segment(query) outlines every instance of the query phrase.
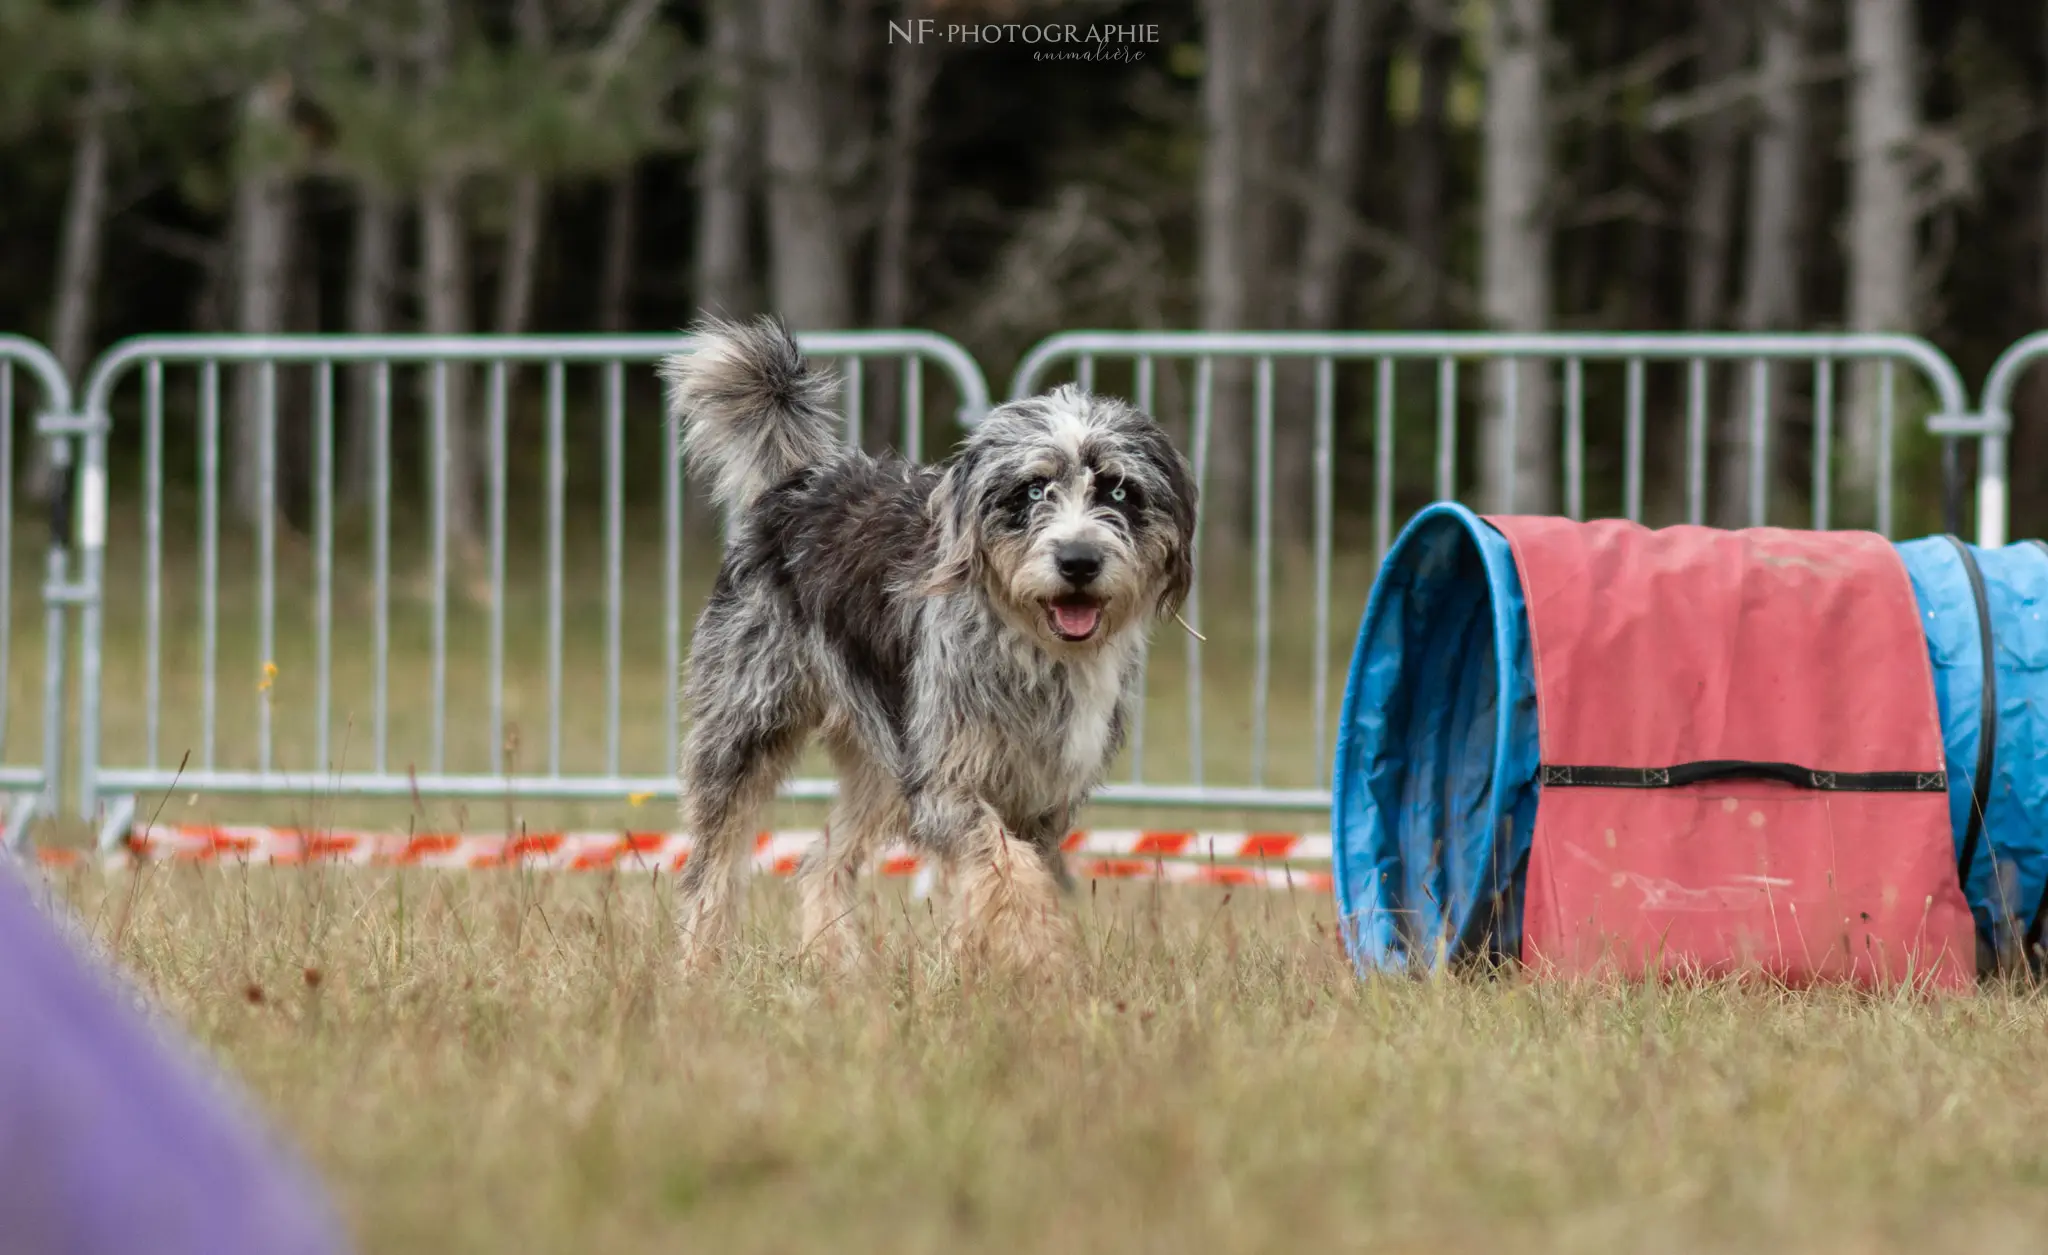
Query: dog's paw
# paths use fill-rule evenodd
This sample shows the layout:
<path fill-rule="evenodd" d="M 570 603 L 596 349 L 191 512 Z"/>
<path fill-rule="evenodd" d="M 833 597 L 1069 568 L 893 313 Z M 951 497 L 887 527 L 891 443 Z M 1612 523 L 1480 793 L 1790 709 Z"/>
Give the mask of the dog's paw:
<path fill-rule="evenodd" d="M 686 974 L 706 973 L 723 965 L 738 931 L 731 904 L 701 901 L 686 904 L 677 916 L 677 934 L 679 946 L 679 965 Z"/>
<path fill-rule="evenodd" d="M 1066 967 L 1072 954 L 1072 925 L 1059 907 L 1059 888 L 1049 869 L 1035 852 L 1017 842 L 1009 842 L 991 858 L 972 860 L 960 869 L 957 891 L 958 914 L 951 937 L 961 960 L 1019 973 L 1046 971 Z"/>
<path fill-rule="evenodd" d="M 681 935 L 678 967 L 685 976 L 701 976 L 716 970 L 723 964 L 725 947 L 709 938 L 684 930 Z"/>
<path fill-rule="evenodd" d="M 841 976 L 857 976 L 872 968 L 873 955 L 870 940 L 852 919 L 841 917 L 814 928 L 807 923 L 802 941 L 801 953 L 821 966 L 825 971 Z"/>

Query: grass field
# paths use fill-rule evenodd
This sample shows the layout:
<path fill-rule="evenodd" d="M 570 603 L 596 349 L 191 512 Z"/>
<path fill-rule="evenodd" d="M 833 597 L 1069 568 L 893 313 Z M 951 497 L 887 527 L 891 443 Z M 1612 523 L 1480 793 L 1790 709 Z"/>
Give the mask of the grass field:
<path fill-rule="evenodd" d="M 1728 1252 L 2038 1251 L 2048 1231 L 2048 1005 L 2016 991 L 1948 1001 L 1706 988 L 1573 989 L 1502 980 L 1358 981 L 1339 957 L 1321 898 L 1126 887 L 1081 896 L 1082 956 L 1067 978 L 1026 985 L 980 984 L 950 966 L 923 909 L 886 891 L 873 910 L 874 969 L 865 979 L 836 979 L 795 958 L 785 885 L 756 890 L 753 948 L 717 977 L 688 983 L 676 973 L 663 884 L 644 878 L 154 869 L 133 877 L 74 871 L 60 884 L 104 944 L 253 1088 L 325 1176 L 367 1252 L 1450 1250 Z"/>
<path fill-rule="evenodd" d="M 157 868 L 130 875 L 68 870 L 56 882 L 105 947 L 257 1094 L 325 1177 L 366 1252 L 1456 1250 L 1718 1252 L 2039 1251 L 2048 1235 L 2048 1002 L 2017 989 L 1946 1001 L 1736 988 L 1573 989 L 1502 979 L 1360 981 L 1342 960 L 1324 896 L 1104 885 L 1079 897 L 1081 957 L 1060 979 L 1006 986 L 954 970 L 923 907 L 884 884 L 872 912 L 875 963 L 864 979 L 837 979 L 796 958 L 787 885 L 756 889 L 757 945 L 716 978 L 686 982 L 676 970 L 664 881 L 643 877 Z M 143 799 L 142 816 L 488 829 L 524 822 L 666 825 L 667 803 L 551 806 L 508 787 L 505 805 L 366 805 L 333 796 L 333 771 L 360 764 L 369 691 L 365 577 L 347 564 L 336 581 L 333 763 L 315 754 L 307 554 L 287 546 L 279 567 L 276 683 L 263 686 L 249 545 L 233 538 L 222 558 L 218 758 L 222 767 L 254 764 L 256 711 L 270 705 L 276 760 L 306 780 L 305 791 L 264 802 L 183 794 Z M 1319 782 L 1305 567 L 1286 560 L 1277 569 L 1267 778 L 1297 788 Z M 1241 574 L 1208 589 L 1204 743 L 1212 780 L 1249 779 L 1250 597 Z M 649 549 L 627 551 L 620 748 L 627 771 L 665 770 L 667 674 Z M 604 755 L 602 569 L 581 540 L 568 569 L 564 769 L 594 771 Z M 110 759 L 146 757 L 148 667 L 135 546 L 108 570 L 107 742 Z M 189 552 L 167 554 L 156 760 L 175 764 L 199 735 L 198 603 Z M 391 755 L 400 765 L 425 754 L 428 601 L 416 552 L 394 562 Z M 525 560 L 506 593 L 508 713 L 529 766 L 546 720 L 544 604 Z M 487 770 L 485 607 L 457 596 L 450 607 L 449 765 Z M 1154 657 L 1145 769 L 1152 780 L 1186 778 L 1186 643 L 1169 632 Z M 17 567 L 8 721 L 17 757 L 33 731 L 37 682 L 31 567 Z M 1324 751 L 1370 566 L 1348 557 L 1334 579 Z M 1096 814 L 1096 822 L 1320 827 L 1319 815 Z M 686 613 L 701 592 L 710 556 L 685 560 Z M 76 822 L 43 835 L 81 840 Z"/>

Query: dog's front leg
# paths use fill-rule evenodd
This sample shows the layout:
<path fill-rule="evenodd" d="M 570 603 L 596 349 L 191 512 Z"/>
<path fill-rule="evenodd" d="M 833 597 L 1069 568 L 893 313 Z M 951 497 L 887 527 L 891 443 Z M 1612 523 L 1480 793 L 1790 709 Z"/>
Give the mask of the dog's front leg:
<path fill-rule="evenodd" d="M 1068 942 L 1068 924 L 1058 908 L 1058 885 L 1039 848 L 1032 842 L 1007 831 L 993 807 L 965 790 L 923 794 L 913 805 L 912 830 L 919 844 L 951 865 L 955 911 L 952 936 L 957 951 L 969 961 L 987 961 L 1012 970 L 1028 970 L 1063 960 Z"/>

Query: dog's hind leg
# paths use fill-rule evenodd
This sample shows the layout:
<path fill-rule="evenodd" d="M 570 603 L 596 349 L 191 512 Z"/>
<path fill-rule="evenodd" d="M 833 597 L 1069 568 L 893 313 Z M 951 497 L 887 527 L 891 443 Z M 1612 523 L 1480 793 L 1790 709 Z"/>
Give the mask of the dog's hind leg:
<path fill-rule="evenodd" d="M 1068 894 L 1074 890 L 1075 882 L 1062 847 L 1071 830 L 1071 808 L 1061 807 L 1035 817 L 1019 835 L 1037 850 L 1061 893 Z"/>
<path fill-rule="evenodd" d="M 824 838 L 808 850 L 797 872 L 804 947 L 842 969 L 854 967 L 863 956 L 858 917 L 857 878 L 862 868 L 892 840 L 908 835 L 908 814 L 895 778 L 858 747 L 839 745 L 832 752 L 839 774 L 839 791 Z"/>
<path fill-rule="evenodd" d="M 693 720 L 682 751 L 683 817 L 693 845 L 681 875 L 679 927 L 686 965 L 699 966 L 716 959 L 731 941 L 739 922 L 760 811 L 787 773 L 816 720 L 816 706 L 792 651 L 768 647 L 740 662 L 717 645 L 748 638 L 699 627 L 700 643 L 711 637 L 713 648 L 698 647 L 685 697 Z"/>

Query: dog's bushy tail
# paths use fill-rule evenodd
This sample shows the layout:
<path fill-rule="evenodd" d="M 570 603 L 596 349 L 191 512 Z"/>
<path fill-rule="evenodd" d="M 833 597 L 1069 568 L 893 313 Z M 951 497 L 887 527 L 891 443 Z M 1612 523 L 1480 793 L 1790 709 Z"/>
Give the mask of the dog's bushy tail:
<path fill-rule="evenodd" d="M 710 478 L 713 497 L 735 518 L 742 517 L 763 492 L 799 470 L 830 458 L 839 446 L 838 420 L 828 407 L 838 387 L 830 371 L 811 369 L 785 327 L 769 316 L 746 324 L 709 318 L 692 327 L 692 349 L 665 358 L 657 370 L 667 386 L 669 413 L 679 422 L 686 464 Z"/>

